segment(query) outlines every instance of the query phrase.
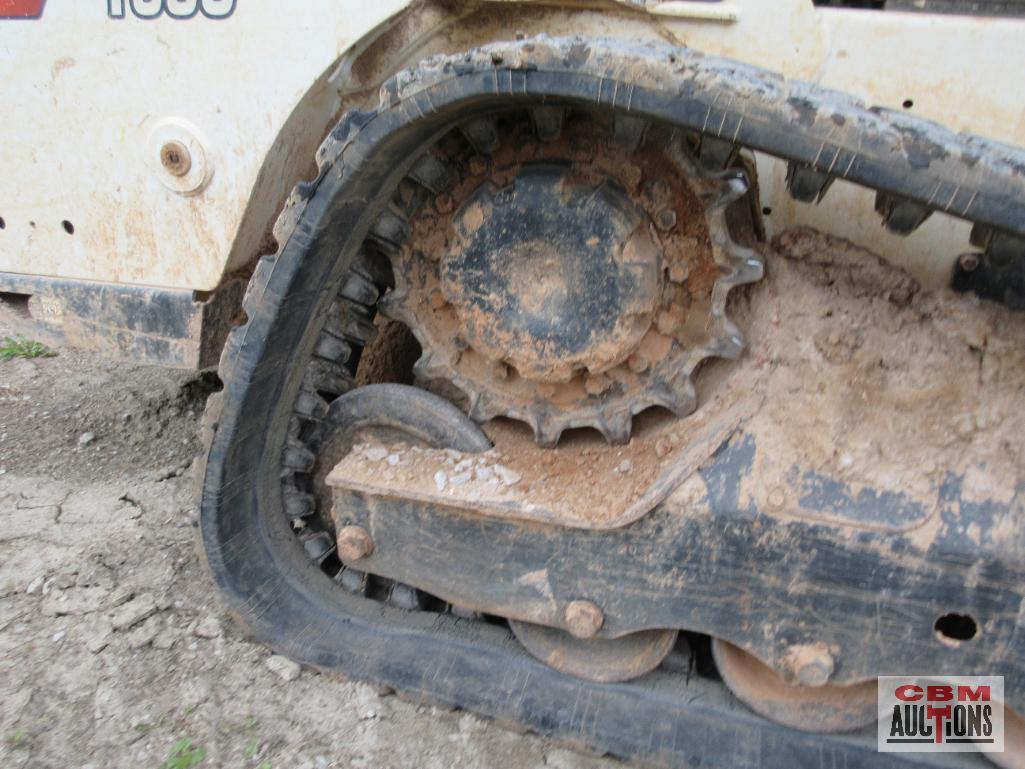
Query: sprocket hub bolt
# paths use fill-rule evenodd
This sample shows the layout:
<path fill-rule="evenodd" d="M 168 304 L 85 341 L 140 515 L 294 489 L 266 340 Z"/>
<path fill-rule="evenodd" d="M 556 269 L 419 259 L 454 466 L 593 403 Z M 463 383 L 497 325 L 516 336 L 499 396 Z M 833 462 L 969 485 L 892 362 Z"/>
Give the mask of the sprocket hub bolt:
<path fill-rule="evenodd" d="M 656 219 L 656 226 L 663 231 L 668 231 L 674 228 L 677 223 L 677 217 L 675 212 L 670 209 L 664 209 L 657 214 Z"/>
<path fill-rule="evenodd" d="M 677 261 L 670 266 L 669 271 L 669 278 L 671 282 L 681 284 L 685 282 L 689 276 L 689 269 L 687 264 L 682 261 Z"/>
<path fill-rule="evenodd" d="M 573 600 L 567 607 L 565 611 L 565 621 L 568 632 L 575 637 L 582 639 L 586 639 L 594 637 L 604 624 L 604 616 L 602 610 L 593 602 L 586 600 Z"/>
<path fill-rule="evenodd" d="M 363 527 L 352 525 L 342 527 L 337 536 L 338 555 L 344 562 L 353 562 L 361 560 L 372 554 L 374 550 L 374 543 L 369 533 Z"/>

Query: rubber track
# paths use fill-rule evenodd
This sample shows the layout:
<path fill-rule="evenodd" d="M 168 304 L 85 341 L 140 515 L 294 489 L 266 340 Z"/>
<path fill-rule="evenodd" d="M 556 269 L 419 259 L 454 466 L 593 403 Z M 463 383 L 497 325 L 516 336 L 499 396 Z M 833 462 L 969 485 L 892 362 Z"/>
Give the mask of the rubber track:
<path fill-rule="evenodd" d="M 248 321 L 231 332 L 220 362 L 224 391 L 211 400 L 204 431 L 210 446 L 201 501 L 201 528 L 207 561 L 228 605 L 260 639 L 298 661 L 396 688 L 411 696 L 468 708 L 496 719 L 627 758 L 664 765 L 874 767 L 967 765 L 964 758 L 878 755 L 870 734 L 855 738 L 809 735 L 780 728 L 738 707 L 717 685 L 691 676 L 655 674 L 632 684 L 598 685 L 559 675 L 523 654 L 505 630 L 441 615 L 404 612 L 344 593 L 307 558 L 280 512 L 278 465 L 309 357 L 331 306 L 376 213 L 422 151 L 454 123 L 499 108 L 553 101 L 580 107 L 621 110 L 647 120 L 675 124 L 945 210 L 983 224 L 1018 233 L 1025 227 L 1025 157 L 1020 150 L 957 134 L 902 114 L 869 110 L 849 98 L 743 65 L 664 46 L 638 46 L 611 41 L 542 38 L 486 47 L 464 55 L 435 58 L 386 82 L 374 112 L 350 111 L 317 152 L 319 175 L 293 191 L 274 229 L 280 251 L 260 260 L 243 302 Z"/>

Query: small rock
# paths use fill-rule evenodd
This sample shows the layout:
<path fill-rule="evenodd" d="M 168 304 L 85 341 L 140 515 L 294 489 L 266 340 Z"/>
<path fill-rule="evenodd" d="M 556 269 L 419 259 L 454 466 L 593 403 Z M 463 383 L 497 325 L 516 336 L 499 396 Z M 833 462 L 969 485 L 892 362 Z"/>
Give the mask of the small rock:
<path fill-rule="evenodd" d="M 470 469 L 473 465 L 473 459 L 469 458 L 463 460 L 459 462 L 454 466 L 453 471 L 457 473 L 461 473 L 466 471 Z"/>
<path fill-rule="evenodd" d="M 400 458 L 398 454 L 390 454 L 387 458 L 387 464 L 390 466 L 396 466 L 400 463 Z"/>
<path fill-rule="evenodd" d="M 198 623 L 192 632 L 198 637 L 206 639 L 214 639 L 222 636 L 222 627 L 218 618 L 213 616 L 208 616 Z"/>
<path fill-rule="evenodd" d="M 444 490 L 447 484 L 447 477 L 445 473 L 441 471 L 435 473 L 433 478 L 437 489 L 439 492 Z"/>
<path fill-rule="evenodd" d="M 26 594 L 32 595 L 40 591 L 45 581 L 44 576 L 38 576 L 30 582 L 26 589 Z"/>
<path fill-rule="evenodd" d="M 78 438 L 78 445 L 83 447 L 93 442 L 96 437 L 94 433 L 90 432 L 86 432 L 81 434 Z"/>
<path fill-rule="evenodd" d="M 151 594 L 143 594 L 126 603 L 113 612 L 110 618 L 114 630 L 119 631 L 127 630 L 153 615 L 157 610 L 156 602 Z"/>
<path fill-rule="evenodd" d="M 49 596 L 42 601 L 41 611 L 45 616 L 79 616 L 91 613 L 99 610 L 108 594 L 107 589 L 100 587 L 89 587 L 85 588 L 70 588 L 60 593 Z"/>
<path fill-rule="evenodd" d="M 493 469 L 505 486 L 511 486 L 517 484 L 523 478 L 520 474 L 502 465 L 495 465 Z"/>
<path fill-rule="evenodd" d="M 271 655 L 265 662 L 266 667 L 282 679 L 288 682 L 294 681 L 300 676 L 301 670 L 301 666 L 288 658 L 278 655 Z"/>
<path fill-rule="evenodd" d="M 854 460 L 853 456 L 848 453 L 843 453 L 839 458 L 839 464 L 841 468 L 846 469 L 850 469 L 854 464 Z"/>
<path fill-rule="evenodd" d="M 67 632 L 62 630 L 52 635 L 52 641 L 55 643 L 59 643 L 64 640 Z"/>
<path fill-rule="evenodd" d="M 664 458 L 672 452 L 673 444 L 670 439 L 663 437 L 656 442 L 655 449 L 656 456 L 660 459 Z"/>
<path fill-rule="evenodd" d="M 486 465 L 481 465 L 476 468 L 475 473 L 477 480 L 483 481 L 494 480 L 494 470 L 490 467 Z"/>
<path fill-rule="evenodd" d="M 364 454 L 370 461 L 380 461 L 386 459 L 389 453 L 387 449 L 383 447 L 372 447 L 365 449 Z"/>
<path fill-rule="evenodd" d="M 468 471 L 466 472 L 457 473 L 450 476 L 449 481 L 453 487 L 458 487 L 464 485 L 471 480 L 472 474 Z"/>
<path fill-rule="evenodd" d="M 161 629 L 162 624 L 159 617 L 153 617 L 149 618 L 139 626 L 127 634 L 126 639 L 129 648 L 136 650 L 144 648 L 152 644 L 159 633 Z"/>
<path fill-rule="evenodd" d="M 629 474 L 633 468 L 633 463 L 629 460 L 624 460 L 616 469 L 617 472 L 621 474 Z"/>
<path fill-rule="evenodd" d="M 362 721 L 377 719 L 383 720 L 388 716 L 389 707 L 372 687 L 364 685 L 360 685 L 356 692 L 356 709 L 358 719 Z"/>
<path fill-rule="evenodd" d="M 169 650 L 174 646 L 178 639 L 177 632 L 171 629 L 166 629 L 154 637 L 152 644 L 153 647 L 160 650 Z"/>
<path fill-rule="evenodd" d="M 86 647 L 92 654 L 97 654 L 108 646 L 110 637 L 113 633 L 113 626 L 105 620 L 101 620 L 90 624 L 86 626 L 84 638 Z"/>
<path fill-rule="evenodd" d="M 965 439 L 971 438 L 974 434 L 976 430 L 975 420 L 973 414 L 961 414 L 955 418 L 954 425 L 958 437 Z"/>

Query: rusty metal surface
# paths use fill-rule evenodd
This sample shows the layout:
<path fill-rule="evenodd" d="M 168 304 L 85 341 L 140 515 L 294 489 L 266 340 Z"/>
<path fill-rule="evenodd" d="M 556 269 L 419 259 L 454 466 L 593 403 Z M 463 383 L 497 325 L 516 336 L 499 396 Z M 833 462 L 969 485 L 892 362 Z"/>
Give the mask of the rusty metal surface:
<path fill-rule="evenodd" d="M 701 166 L 680 134 L 624 116 L 613 123 L 578 113 L 563 119 L 561 108 L 550 107 L 556 111 L 542 141 L 535 134 L 540 117 L 475 122 L 487 130 L 488 144 L 441 142 L 424 158 L 440 168 L 430 186 L 437 196 L 412 213 L 407 227 L 389 226 L 386 235 L 396 277 L 396 289 L 382 301 L 382 312 L 412 328 L 425 352 L 414 370 L 424 383 L 453 385 L 470 416 L 478 421 L 505 415 L 529 424 L 539 445 L 554 446 L 567 428 L 593 427 L 615 445 L 629 442 L 634 415 L 656 405 L 684 417 L 697 407 L 691 375 L 707 357 L 736 358 L 743 348 L 743 337 L 725 313 L 729 290 L 762 277 L 761 255 L 734 241 L 726 223 L 726 208 L 744 197 L 749 185 L 740 170 L 710 172 Z"/>
<path fill-rule="evenodd" d="M 679 634 L 674 630 L 658 630 L 644 631 L 615 639 L 579 639 L 566 632 L 543 626 L 512 620 L 509 624 L 518 641 L 536 658 L 558 671 L 591 681 L 608 683 L 632 680 L 654 670 L 672 650 Z"/>
<path fill-rule="evenodd" d="M 812 686 L 790 683 L 773 670 L 760 662 L 752 655 L 725 641 L 713 639 L 712 649 L 719 672 L 732 692 L 753 710 L 771 720 L 795 729 L 813 732 L 830 732 L 853 731 L 874 722 L 877 716 L 877 690 L 875 680 L 841 686 L 827 684 Z"/>
<path fill-rule="evenodd" d="M 1012 702 L 1021 697 L 1025 671 L 1016 632 L 1023 579 L 1016 534 L 993 539 L 983 533 L 978 544 L 961 533 L 970 525 L 982 529 L 1003 518 L 992 499 L 982 508 L 960 496 L 956 482 L 945 488 L 939 516 L 944 523 L 927 544 L 900 530 L 864 532 L 843 524 L 774 517 L 770 511 L 737 506 L 736 492 L 745 475 L 745 453 L 726 450 L 701 471 L 704 493 L 686 498 L 673 497 L 647 516 L 614 532 L 577 530 L 489 517 L 453 506 L 377 496 L 349 488 L 334 487 L 336 526 L 361 525 L 369 531 L 377 547 L 359 568 L 421 588 L 451 603 L 528 622 L 569 630 L 565 611 L 582 596 L 600 606 L 604 618 L 597 638 L 615 638 L 647 628 L 683 628 L 741 643 L 774 667 L 809 682 L 852 683 L 870 676 L 954 669 L 969 674 L 1005 674 Z M 950 642 L 933 630 L 936 617 L 947 605 L 985 622 L 986 632 L 965 642 Z"/>

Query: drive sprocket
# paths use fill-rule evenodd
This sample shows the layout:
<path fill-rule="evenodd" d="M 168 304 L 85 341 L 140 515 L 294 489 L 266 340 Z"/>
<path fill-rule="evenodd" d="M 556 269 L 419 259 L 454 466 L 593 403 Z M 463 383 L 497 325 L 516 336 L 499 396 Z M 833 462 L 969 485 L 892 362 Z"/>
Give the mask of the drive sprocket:
<path fill-rule="evenodd" d="M 729 289 L 761 278 L 763 265 L 757 252 L 735 243 L 727 226 L 726 210 L 749 190 L 743 170 L 705 171 L 690 151 L 685 134 L 624 117 L 615 122 L 549 107 L 541 114 L 479 119 L 462 130 L 468 141 L 440 145 L 429 159 L 444 171 L 445 185 L 409 219 L 406 241 L 389 251 L 397 287 L 382 303 L 382 312 L 410 327 L 424 351 L 414 370 L 421 381 L 461 401 L 468 414 L 479 422 L 503 415 L 527 423 L 542 446 L 554 446 L 566 428 L 593 427 L 615 445 L 630 440 L 633 416 L 656 405 L 684 417 L 698 405 L 691 376 L 704 358 L 739 356 L 744 344 L 740 333 L 725 315 Z"/>

